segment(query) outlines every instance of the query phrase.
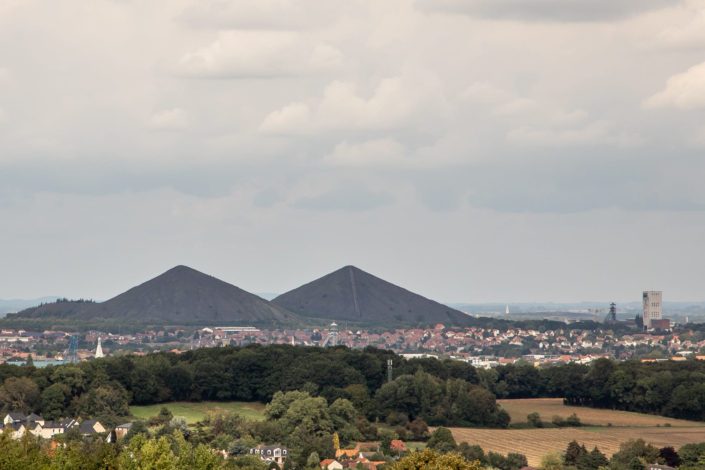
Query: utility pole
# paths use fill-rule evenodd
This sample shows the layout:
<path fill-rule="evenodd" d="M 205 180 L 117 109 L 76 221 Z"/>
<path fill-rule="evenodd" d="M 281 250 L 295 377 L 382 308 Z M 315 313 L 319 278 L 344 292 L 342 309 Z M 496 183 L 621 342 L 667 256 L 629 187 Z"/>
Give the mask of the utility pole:
<path fill-rule="evenodd" d="M 388 361 L 388 382 L 391 383 L 392 381 L 393 362 L 390 358 Z"/>

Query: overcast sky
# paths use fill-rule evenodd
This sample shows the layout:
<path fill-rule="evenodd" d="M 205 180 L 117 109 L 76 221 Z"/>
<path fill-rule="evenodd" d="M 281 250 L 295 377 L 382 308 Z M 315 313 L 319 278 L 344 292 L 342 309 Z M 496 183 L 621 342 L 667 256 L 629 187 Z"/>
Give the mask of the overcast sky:
<path fill-rule="evenodd" d="M 113 0 L 2 0 L 0 10 L 0 298 L 31 298 L 46 295 L 106 299 L 182 263 L 254 292 L 283 292 L 349 264 L 441 302 L 635 301 L 645 289 L 663 290 L 665 300 L 704 300 L 705 227 L 705 1 L 645 0 Z"/>

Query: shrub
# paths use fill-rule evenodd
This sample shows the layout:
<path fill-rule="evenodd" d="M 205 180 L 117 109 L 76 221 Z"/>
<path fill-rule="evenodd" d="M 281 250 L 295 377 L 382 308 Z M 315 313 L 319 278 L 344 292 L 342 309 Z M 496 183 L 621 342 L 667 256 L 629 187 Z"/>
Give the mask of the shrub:
<path fill-rule="evenodd" d="M 581 424 L 580 420 L 574 412 L 573 414 L 569 416 L 566 420 L 566 423 L 570 426 L 580 426 Z"/>
<path fill-rule="evenodd" d="M 527 416 L 527 420 L 533 427 L 538 428 L 542 428 L 543 426 L 539 413 L 533 412 L 535 413 L 532 413 Z"/>
<path fill-rule="evenodd" d="M 561 427 L 565 425 L 565 421 L 561 416 L 555 415 L 552 418 L 551 422 L 555 425 Z"/>

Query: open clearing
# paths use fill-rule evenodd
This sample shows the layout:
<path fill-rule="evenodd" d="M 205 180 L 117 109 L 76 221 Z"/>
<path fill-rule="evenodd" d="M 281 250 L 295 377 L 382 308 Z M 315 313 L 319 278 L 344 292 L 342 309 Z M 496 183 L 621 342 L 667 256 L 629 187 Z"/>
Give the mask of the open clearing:
<path fill-rule="evenodd" d="M 511 423 L 526 422 L 528 413 L 537 412 L 541 417 L 542 421 L 549 422 L 555 414 L 565 418 L 574 413 L 578 416 L 583 424 L 605 426 L 610 423 L 614 426 L 626 426 L 649 427 L 668 423 L 672 426 L 703 426 L 705 423 L 673 419 L 651 415 L 619 411 L 569 406 L 563 405 L 562 398 L 551 398 L 547 399 L 504 399 L 496 401 L 511 415 Z"/>
<path fill-rule="evenodd" d="M 141 406 L 131 406 L 130 410 L 133 416 L 140 418 L 148 418 L 159 413 L 162 406 L 166 406 L 171 411 L 174 416 L 185 416 L 189 424 L 193 424 L 201 420 L 206 413 L 210 411 L 225 412 L 233 411 L 238 413 L 243 417 L 255 420 L 264 420 L 263 412 L 265 405 L 258 402 L 174 402 L 155 405 Z"/>
<path fill-rule="evenodd" d="M 465 441 L 472 445 L 480 445 L 486 453 L 492 451 L 501 453 L 518 452 L 526 455 L 530 466 L 537 466 L 543 454 L 550 451 L 564 451 L 570 441 L 576 440 L 590 450 L 596 446 L 609 457 L 619 450 L 619 444 L 631 438 L 641 438 L 659 447 L 672 446 L 677 449 L 687 443 L 705 442 L 705 427 L 671 428 L 613 428 L 571 428 L 516 430 L 499 430 L 451 428 L 451 432 L 458 443 Z"/>

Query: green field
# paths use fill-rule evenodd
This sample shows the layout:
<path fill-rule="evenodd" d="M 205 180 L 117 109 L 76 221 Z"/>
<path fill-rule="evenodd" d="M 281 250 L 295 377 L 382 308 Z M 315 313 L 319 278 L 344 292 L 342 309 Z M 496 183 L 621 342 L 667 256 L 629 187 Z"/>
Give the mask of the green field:
<path fill-rule="evenodd" d="M 246 418 L 254 420 L 265 420 L 263 413 L 265 405 L 257 402 L 174 402 L 155 405 L 141 406 L 131 406 L 130 410 L 133 416 L 146 419 L 159 413 L 162 406 L 166 406 L 174 416 L 185 416 L 190 425 L 201 420 L 208 411 L 227 412 L 234 411 Z"/>

